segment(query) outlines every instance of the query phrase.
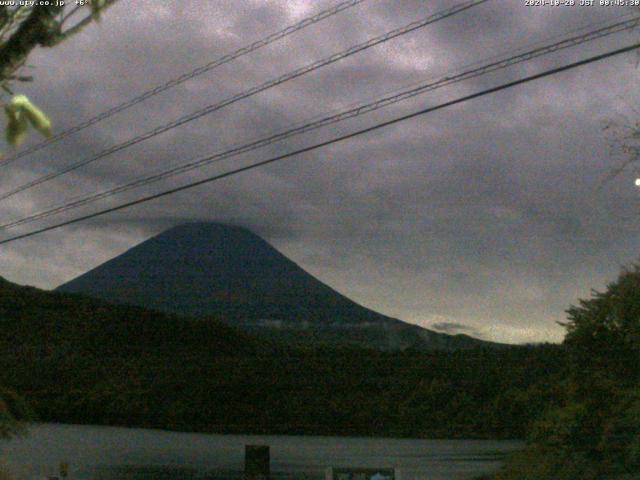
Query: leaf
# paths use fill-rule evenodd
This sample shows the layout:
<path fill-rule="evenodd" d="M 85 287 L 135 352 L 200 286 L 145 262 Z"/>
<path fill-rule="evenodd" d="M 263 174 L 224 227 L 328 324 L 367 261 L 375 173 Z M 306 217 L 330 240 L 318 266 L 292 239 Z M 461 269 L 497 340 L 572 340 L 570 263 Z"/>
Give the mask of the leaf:
<path fill-rule="evenodd" d="M 23 114 L 32 126 L 35 129 L 43 135 L 47 137 L 51 136 L 51 121 L 44 112 L 37 107 L 24 95 L 15 95 L 8 106 L 14 109 L 18 112 Z"/>
<path fill-rule="evenodd" d="M 92 17 L 93 17 L 95 21 L 100 21 L 100 14 L 101 10 L 105 7 L 106 1 L 104 0 L 91 0 L 90 5 L 90 6 L 92 13 Z"/>
<path fill-rule="evenodd" d="M 7 113 L 8 121 L 6 129 L 6 139 L 9 144 L 13 146 L 18 146 L 22 144 L 26 138 L 27 134 L 28 123 L 26 117 L 21 113 L 23 112 L 13 110 L 6 106 L 4 111 Z"/>

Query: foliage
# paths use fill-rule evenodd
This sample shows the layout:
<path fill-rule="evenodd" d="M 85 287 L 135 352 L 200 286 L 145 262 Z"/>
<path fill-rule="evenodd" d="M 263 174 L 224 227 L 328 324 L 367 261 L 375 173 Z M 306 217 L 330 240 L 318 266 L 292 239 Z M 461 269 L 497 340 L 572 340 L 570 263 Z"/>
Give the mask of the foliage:
<path fill-rule="evenodd" d="M 134 307 L 115 306 L 78 295 L 48 292 L 0 281 L 0 382 L 27 397 L 40 419 L 47 421 L 137 426 L 230 433 L 270 433 L 399 436 L 441 438 L 528 438 L 529 448 L 510 457 L 498 479 L 591 479 L 637 473 L 640 466 L 640 392 L 637 368 L 638 267 L 626 270 L 604 291 L 568 310 L 567 337 L 563 346 L 545 345 L 500 349 L 488 348 L 440 352 L 387 352 L 354 348 L 293 348 L 274 341 L 259 340 L 212 319 L 186 319 Z"/>
<path fill-rule="evenodd" d="M 4 107 L 7 120 L 5 131 L 7 142 L 13 146 L 18 146 L 26 140 L 27 130 L 29 125 L 44 136 L 51 136 L 51 122 L 45 113 L 36 106 L 25 95 L 14 95 L 13 83 L 31 81 L 32 77 L 19 74 L 19 70 L 24 66 L 31 51 L 37 47 L 53 47 L 80 31 L 93 21 L 98 20 L 101 12 L 117 0 L 91 0 L 82 4 L 77 1 L 75 7 L 65 7 L 63 2 L 46 2 L 48 5 L 35 5 L 36 2 L 14 2 L 13 6 L 5 4 L 0 5 L 0 89 L 11 96 L 9 102 L 0 96 L 0 101 Z M 20 409 L 13 411 L 17 401 L 12 394 L 0 391 L 0 437 L 16 433 L 21 426 L 24 412 Z M 88 8 L 90 12 L 78 20 L 78 15 Z"/>
<path fill-rule="evenodd" d="M 600 384 L 606 389 L 640 384 L 640 306 L 640 267 L 636 265 L 622 272 L 616 282 L 609 284 L 605 292 L 594 292 L 590 300 L 580 300 L 579 305 L 571 307 L 568 311 L 567 333 L 565 343 L 574 358 L 574 374 L 584 388 L 590 390 Z"/>
<path fill-rule="evenodd" d="M 12 390 L 0 388 L 0 438 L 8 438 L 24 431 L 25 423 L 33 418 L 32 413 L 25 401 Z"/>
<path fill-rule="evenodd" d="M 510 456 L 504 468 L 496 475 L 495 480 L 577 480 L 596 480 L 598 476 L 591 463 L 583 454 L 570 451 L 568 452 L 554 448 L 535 445 L 527 449 L 516 453 Z"/>
<path fill-rule="evenodd" d="M 561 405 L 548 409 L 532 426 L 529 432 L 529 447 L 509 460 L 497 479 L 521 479 L 604 478 L 628 478 L 619 476 L 632 475 L 635 479 L 640 473 L 640 266 L 634 265 L 623 270 L 616 281 L 609 284 L 604 292 L 593 292 L 590 299 L 582 301 L 568 309 L 567 333 L 564 344 L 568 357 L 568 375 L 565 383 L 566 399 Z"/>
<path fill-rule="evenodd" d="M 557 404 L 562 401 L 556 386 L 564 362 L 560 348 L 548 345 L 503 349 L 480 349 L 452 352 L 386 352 L 356 348 L 295 348 L 259 340 L 211 319 L 195 320 L 160 314 L 139 308 L 111 305 L 77 295 L 47 292 L 0 282 L 0 382 L 24 395 L 42 421 L 140 426 L 214 432 L 294 433 L 426 437 L 521 438 L 525 427 L 548 403 Z"/>
<path fill-rule="evenodd" d="M 19 146 L 26 138 L 27 129 L 29 124 L 35 129 L 43 135 L 47 137 L 51 135 L 51 122 L 49 118 L 24 95 L 15 95 L 5 107 L 5 111 L 8 120 L 6 128 L 6 134 L 7 142 L 13 146 Z"/>
<path fill-rule="evenodd" d="M 14 480 L 14 478 L 7 468 L 0 465 L 0 480 Z"/>
<path fill-rule="evenodd" d="M 112 5 L 117 0 L 92 0 L 81 4 L 77 2 L 75 7 L 60 5 L 50 1 L 48 5 L 33 5 L 28 2 L 16 2 L 14 6 L 0 4 L 0 88 L 12 97 L 9 101 L 3 100 L 7 117 L 6 135 L 9 145 L 18 146 L 24 141 L 28 124 L 45 136 L 50 135 L 51 123 L 44 113 L 32 104 L 30 100 L 23 95 L 13 95 L 13 83 L 31 81 L 32 77 L 19 74 L 20 69 L 24 67 L 30 52 L 37 47 L 54 47 L 80 31 L 93 21 L 98 20 L 102 11 Z M 81 14 L 88 9 L 87 14 Z"/>

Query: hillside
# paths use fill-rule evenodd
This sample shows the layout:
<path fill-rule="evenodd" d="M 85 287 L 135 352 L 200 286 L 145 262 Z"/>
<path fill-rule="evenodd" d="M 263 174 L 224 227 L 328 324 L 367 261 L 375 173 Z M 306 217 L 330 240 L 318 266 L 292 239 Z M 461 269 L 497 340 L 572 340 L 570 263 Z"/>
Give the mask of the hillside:
<path fill-rule="evenodd" d="M 390 318 L 359 305 L 313 277 L 258 236 L 243 228 L 213 223 L 193 223 L 172 228 L 150 239 L 59 287 L 58 291 L 84 294 L 114 303 L 128 304 L 191 317 L 212 316 L 243 329 L 266 337 L 304 344 L 349 345 L 391 350 L 413 348 L 425 350 L 452 350 L 488 344 L 465 335 L 446 335 Z"/>
<path fill-rule="evenodd" d="M 521 435 L 529 420 L 555 396 L 558 374 L 562 369 L 561 352 L 555 347 L 480 349 L 449 352 L 386 352 L 362 349 L 294 349 L 256 339 L 210 319 L 186 319 L 129 306 L 114 306 L 78 295 L 48 292 L 0 280 L 0 386 L 15 390 L 27 400 L 42 421 L 151 427 L 190 431 L 254 433 L 287 433 L 430 437 L 515 437 Z"/>
<path fill-rule="evenodd" d="M 224 353 L 253 353 L 265 347 L 265 343 L 212 319 L 183 319 L 176 316 L 124 305 L 111 305 L 103 301 L 77 295 L 46 291 L 31 287 L 16 285 L 0 277 L 0 323 L 2 331 L 0 338 L 0 347 L 5 351 L 21 352 L 31 349 L 57 355 L 72 354 L 80 350 L 90 348 L 94 353 L 112 354 L 124 356 L 140 351 L 162 351 L 170 353 L 186 350 L 195 353 L 202 350 Z"/>

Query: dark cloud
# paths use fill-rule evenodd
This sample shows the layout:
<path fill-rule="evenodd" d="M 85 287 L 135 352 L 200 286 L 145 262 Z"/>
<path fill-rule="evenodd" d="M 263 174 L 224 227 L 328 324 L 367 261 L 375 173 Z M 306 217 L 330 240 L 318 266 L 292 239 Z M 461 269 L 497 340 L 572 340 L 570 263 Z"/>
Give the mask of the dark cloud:
<path fill-rule="evenodd" d="M 446 333 L 451 335 L 462 334 L 470 335 L 478 338 L 482 338 L 482 333 L 477 329 L 463 324 L 451 322 L 439 322 L 431 325 L 431 328 L 442 333 Z"/>
<path fill-rule="evenodd" d="M 602 126 L 624 114 L 633 121 L 639 98 L 635 57 L 626 55 L 478 99 L 266 167 L 101 218 L 3 246 L 0 274 L 14 281 L 48 287 L 62 283 L 172 225 L 191 220 L 225 221 L 249 227 L 319 278 L 368 307 L 424 326 L 461 325 L 490 339 L 519 342 L 561 339 L 564 309 L 613 277 L 620 266 L 637 258 L 638 191 L 626 175 L 597 190 L 599 179 L 623 157 L 614 157 Z M 481 60 L 622 15 L 624 9 L 591 7 L 525 7 L 524 1 L 496 0 L 260 94 L 0 203 L 0 218 L 14 218 L 239 144 L 429 78 L 435 78 Z M 331 4 L 298 0 L 164 2 L 121 2 L 107 12 L 103 20 L 56 49 L 39 51 L 31 57 L 36 81 L 24 90 L 54 118 L 57 130 L 67 128 L 149 88 L 232 51 Z M 4 169 L 0 187 L 3 192 L 45 173 L 93 155 L 107 147 L 405 23 L 452 5 L 450 1 L 368 0 L 360 6 L 188 82 Z M 295 138 L 99 203 L 104 207 L 321 141 L 333 136 L 637 40 L 638 32 L 611 37 L 430 93 L 377 112 Z M 84 207 L 73 214 L 89 212 L 95 207 Z"/>

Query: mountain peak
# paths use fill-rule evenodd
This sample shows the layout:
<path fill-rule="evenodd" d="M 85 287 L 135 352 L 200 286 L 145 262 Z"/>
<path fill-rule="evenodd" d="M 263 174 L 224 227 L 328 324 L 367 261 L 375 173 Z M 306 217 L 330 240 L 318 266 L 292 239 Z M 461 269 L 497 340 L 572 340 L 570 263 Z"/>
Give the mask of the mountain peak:
<path fill-rule="evenodd" d="M 160 233 L 158 236 L 169 235 L 182 234 L 182 233 L 218 235 L 247 235 L 257 237 L 252 231 L 245 227 L 238 225 L 215 222 L 193 221 L 174 226 Z"/>
<path fill-rule="evenodd" d="M 387 317 L 357 304 L 312 276 L 257 235 L 243 227 L 218 223 L 194 222 L 175 226 L 151 238 L 58 288 L 63 292 L 81 293 L 115 303 L 124 303 L 186 316 L 213 316 L 242 328 L 287 330 L 322 337 L 330 343 L 341 342 L 347 337 L 370 339 L 374 335 L 377 343 L 410 346 L 417 342 L 437 340 L 446 344 L 450 336 L 437 333 Z M 467 337 L 468 343 L 480 342 Z M 405 339 L 409 330 L 411 339 Z"/>
<path fill-rule="evenodd" d="M 149 239 L 75 279 L 59 287 L 63 291 L 89 294 L 112 302 L 133 304 L 187 316 L 219 314 L 231 315 L 288 317 L 294 312 L 309 314 L 312 302 L 318 308 L 323 304 L 349 303 L 347 299 L 315 279 L 257 235 L 243 227 L 214 223 L 194 222 L 173 227 Z"/>

